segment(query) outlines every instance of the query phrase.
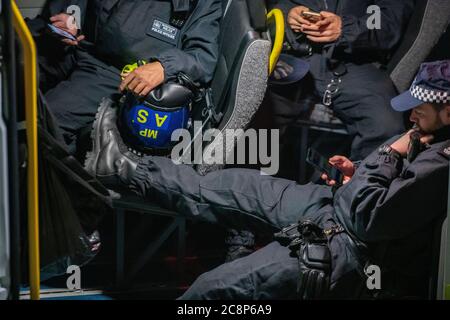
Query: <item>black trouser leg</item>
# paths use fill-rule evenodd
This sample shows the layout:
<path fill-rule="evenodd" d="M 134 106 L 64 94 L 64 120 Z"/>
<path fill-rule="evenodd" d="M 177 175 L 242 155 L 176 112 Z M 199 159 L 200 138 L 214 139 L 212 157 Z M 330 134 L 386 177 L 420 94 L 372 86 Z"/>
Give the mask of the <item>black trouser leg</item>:
<path fill-rule="evenodd" d="M 132 180 L 132 189 L 142 197 L 187 216 L 194 217 L 226 227 L 244 227 L 250 225 L 262 224 L 275 230 L 306 218 L 316 221 L 321 220 L 317 213 L 325 206 L 330 205 L 333 196 L 329 187 L 311 184 L 301 186 L 292 181 L 260 175 L 260 171 L 244 169 L 230 169 L 212 172 L 204 176 L 198 175 L 191 167 L 183 165 L 174 165 L 170 159 L 157 157 L 148 157 L 141 161 Z M 296 291 L 298 272 L 298 263 L 296 258 L 290 257 L 288 249 L 274 242 L 250 255 L 222 265 L 215 269 L 200 276 L 181 299 L 262 299 L 293 298 Z"/>
<path fill-rule="evenodd" d="M 87 55 L 77 60 L 77 66 L 67 80 L 61 82 L 55 87 L 47 92 L 45 96 L 50 110 L 54 116 L 62 132 L 70 153 L 74 153 L 76 149 L 76 139 L 81 129 L 89 126 L 93 122 L 100 102 L 103 97 L 108 97 L 115 93 L 118 93 L 118 87 L 121 81 L 119 72 L 99 66 L 94 58 L 90 58 Z"/>
<path fill-rule="evenodd" d="M 188 300 L 209 299 L 219 300 L 230 299 L 237 300 L 286 299 L 294 299 L 297 287 L 299 271 L 297 258 L 289 256 L 290 250 L 276 242 L 272 242 L 264 248 L 260 249 L 248 256 L 222 265 L 212 270 L 201 275 L 180 298 Z"/>
<path fill-rule="evenodd" d="M 293 181 L 261 175 L 259 171 L 247 169 L 229 169 L 212 172 L 203 177 L 188 165 L 175 165 L 170 159 L 159 157 L 147 157 L 142 159 L 132 180 L 131 186 L 134 191 L 142 197 L 187 216 L 194 217 L 213 223 L 228 227 L 244 227 L 259 222 L 277 229 L 296 222 L 301 218 L 316 219 L 315 214 L 323 207 L 330 204 L 332 200 L 332 193 L 330 187 L 315 184 L 299 185 Z"/>
<path fill-rule="evenodd" d="M 39 87 L 43 93 L 55 87 L 58 83 L 67 79 L 76 66 L 75 49 L 74 47 L 70 47 L 62 43 L 59 39 L 46 35 L 42 35 L 34 38 L 37 48 L 39 72 Z"/>

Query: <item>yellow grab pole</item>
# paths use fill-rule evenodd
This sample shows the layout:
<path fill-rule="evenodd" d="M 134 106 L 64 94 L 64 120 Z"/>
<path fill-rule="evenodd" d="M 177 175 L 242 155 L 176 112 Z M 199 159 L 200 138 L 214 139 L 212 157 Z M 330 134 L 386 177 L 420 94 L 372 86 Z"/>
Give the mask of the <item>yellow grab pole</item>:
<path fill-rule="evenodd" d="M 269 76 L 273 72 L 277 63 L 283 47 L 285 28 L 284 17 L 282 11 L 279 9 L 273 9 L 267 14 L 267 18 L 268 24 L 275 23 L 275 38 L 273 42 L 273 46 L 272 51 L 270 56 L 269 69 Z"/>
<path fill-rule="evenodd" d="M 13 18 L 13 25 L 24 51 L 25 106 L 28 152 L 27 191 L 28 199 L 28 231 L 29 253 L 29 270 L 31 299 L 38 300 L 40 296 L 40 264 L 39 241 L 39 212 L 38 189 L 38 152 L 37 129 L 37 66 L 36 49 L 34 41 L 30 32 L 14 0 L 11 0 L 12 4 Z"/>

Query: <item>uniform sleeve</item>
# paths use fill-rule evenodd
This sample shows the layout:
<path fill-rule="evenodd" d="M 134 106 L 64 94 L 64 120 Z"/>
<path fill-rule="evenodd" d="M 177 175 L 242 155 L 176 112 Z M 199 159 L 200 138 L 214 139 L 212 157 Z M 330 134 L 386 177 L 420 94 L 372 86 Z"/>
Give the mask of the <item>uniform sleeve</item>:
<path fill-rule="evenodd" d="M 419 157 L 403 171 L 402 165 L 403 161 L 397 159 L 393 156 L 373 156 L 370 160 L 363 163 L 350 182 L 343 186 L 335 196 L 335 206 L 338 216 L 344 216 L 345 223 L 352 233 L 361 240 L 367 242 L 399 239 L 417 231 L 443 213 L 446 207 L 448 176 L 448 158 L 435 152 L 434 156 L 427 156 Z"/>
<path fill-rule="evenodd" d="M 399 42 L 403 34 L 403 32 L 412 14 L 414 7 L 414 0 L 377 0 L 373 3 L 380 8 L 380 29 L 368 29 L 368 22 L 373 14 L 367 14 L 361 17 L 346 15 L 342 16 L 342 34 L 336 43 L 337 47 L 343 49 L 345 53 L 350 54 L 362 50 L 376 50 L 387 51 L 393 49 Z"/>
<path fill-rule="evenodd" d="M 26 19 L 27 24 L 31 31 L 33 36 L 39 36 L 42 31 L 46 29 L 49 22 L 51 16 L 61 13 L 65 13 L 68 6 L 73 5 L 77 5 L 81 7 L 81 11 L 84 12 L 83 10 L 86 6 L 85 0 L 47 0 L 44 5 L 40 14 L 32 19 Z M 85 19 L 81 16 L 82 20 Z"/>
<path fill-rule="evenodd" d="M 164 68 L 165 72 L 165 78 L 168 79 L 182 72 L 188 75 L 194 81 L 205 84 L 211 81 L 217 63 L 219 46 L 218 41 L 220 30 L 220 21 L 222 13 L 221 1 L 217 0 L 212 0 L 208 1 L 200 1 L 197 8 L 194 12 L 193 22 L 189 23 L 189 27 L 182 35 L 182 48 L 173 48 L 166 50 L 151 59 L 160 61 Z"/>

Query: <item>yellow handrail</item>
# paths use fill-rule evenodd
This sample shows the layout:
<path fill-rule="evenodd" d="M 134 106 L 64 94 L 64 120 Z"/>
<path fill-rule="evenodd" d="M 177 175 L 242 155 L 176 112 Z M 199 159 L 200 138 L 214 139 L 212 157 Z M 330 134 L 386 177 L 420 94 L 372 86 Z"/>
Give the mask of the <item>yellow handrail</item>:
<path fill-rule="evenodd" d="M 24 54 L 25 103 L 26 125 L 27 132 L 28 152 L 27 191 L 28 199 L 28 227 L 29 259 L 30 291 L 32 300 L 38 300 L 40 296 L 40 264 L 39 241 L 39 212 L 38 189 L 38 152 L 37 129 L 37 66 L 36 49 L 34 41 L 30 32 L 14 0 L 11 0 L 13 16 L 13 25 L 16 32 L 22 45 Z"/>
<path fill-rule="evenodd" d="M 275 23 L 275 38 L 273 42 L 274 43 L 270 57 L 269 68 L 269 76 L 273 72 L 277 63 L 283 47 L 285 28 L 284 17 L 282 11 L 279 9 L 273 9 L 268 13 L 267 18 L 268 24 Z"/>

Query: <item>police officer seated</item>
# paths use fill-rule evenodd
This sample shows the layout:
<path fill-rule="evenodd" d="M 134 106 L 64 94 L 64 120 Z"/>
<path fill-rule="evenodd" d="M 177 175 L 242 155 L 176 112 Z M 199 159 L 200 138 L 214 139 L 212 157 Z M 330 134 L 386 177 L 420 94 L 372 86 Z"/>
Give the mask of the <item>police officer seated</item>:
<path fill-rule="evenodd" d="M 76 0 L 70 1 L 56 0 L 47 2 L 42 15 L 28 23 L 38 43 L 42 85 L 49 108 L 60 127 L 69 152 L 74 153 L 76 149 L 77 136 L 82 129 L 92 124 L 100 102 L 104 97 L 111 97 L 115 92 L 128 90 L 138 96 L 144 97 L 155 88 L 175 78 L 180 74 L 186 75 L 189 80 L 202 86 L 206 86 L 212 78 L 218 55 L 219 24 L 222 13 L 222 0 L 194 1 L 190 0 L 138 1 L 110 0 Z M 55 26 L 75 37 L 70 39 L 50 30 Z M 137 68 L 122 73 L 122 67 L 142 61 Z"/>
<path fill-rule="evenodd" d="M 282 130 L 297 119 L 308 117 L 315 102 L 331 108 L 335 116 L 343 122 L 353 139 L 351 150 L 351 159 L 361 160 L 371 153 L 378 145 L 390 137 L 404 131 L 404 124 L 401 114 L 395 113 L 389 106 L 390 99 L 396 95 L 396 90 L 388 74 L 374 65 L 386 63 L 386 59 L 399 42 L 414 8 L 414 0 L 397 1 L 383 0 L 365 0 L 361 1 L 341 0 L 278 0 L 275 6 L 283 11 L 287 24 L 286 36 L 290 45 L 286 52 L 307 61 L 311 66 L 308 76 L 300 82 L 286 86 L 272 86 L 275 98 L 270 103 L 274 124 Z M 285 96 L 297 103 L 286 104 L 282 99 L 276 99 L 277 95 Z M 374 9 L 368 15 L 368 8 Z M 376 22 L 380 19 L 381 27 Z"/>
<path fill-rule="evenodd" d="M 340 186 L 326 177 L 329 186 L 313 184 L 299 185 L 292 181 L 261 175 L 257 170 L 227 169 L 200 176 L 189 166 L 174 164 L 169 158 L 153 157 L 138 158 L 124 147 L 116 127 L 112 125 L 102 135 L 92 168 L 99 179 L 114 178 L 143 198 L 191 217 L 228 227 L 260 224 L 278 231 L 275 241 L 247 256 L 222 265 L 200 276 L 181 298 L 186 299 L 235 299 L 328 298 L 361 298 L 367 290 L 364 270 L 372 265 L 381 268 L 383 297 L 423 297 L 431 251 L 430 246 L 434 222 L 447 208 L 446 202 L 450 151 L 450 60 L 423 64 L 410 90 L 391 100 L 392 109 L 401 112 L 412 110 L 410 118 L 416 127 L 404 134 L 391 138 L 358 164 L 340 156 L 330 159 L 330 163 L 345 175 Z"/>

